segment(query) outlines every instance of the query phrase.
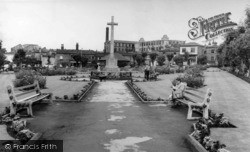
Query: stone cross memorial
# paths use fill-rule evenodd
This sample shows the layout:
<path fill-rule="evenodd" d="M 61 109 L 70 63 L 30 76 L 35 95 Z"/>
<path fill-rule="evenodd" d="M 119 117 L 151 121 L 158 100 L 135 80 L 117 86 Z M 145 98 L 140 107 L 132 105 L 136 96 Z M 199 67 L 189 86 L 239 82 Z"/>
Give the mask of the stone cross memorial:
<path fill-rule="evenodd" d="M 115 23 L 114 20 L 114 16 L 111 17 L 111 22 L 110 22 L 106 24 L 111 26 L 111 37 L 110 46 L 110 50 L 109 59 L 107 60 L 105 70 L 108 71 L 116 72 L 120 70 L 119 69 L 117 65 L 117 60 L 115 59 L 114 52 L 114 26 L 118 25 L 118 23 Z"/>

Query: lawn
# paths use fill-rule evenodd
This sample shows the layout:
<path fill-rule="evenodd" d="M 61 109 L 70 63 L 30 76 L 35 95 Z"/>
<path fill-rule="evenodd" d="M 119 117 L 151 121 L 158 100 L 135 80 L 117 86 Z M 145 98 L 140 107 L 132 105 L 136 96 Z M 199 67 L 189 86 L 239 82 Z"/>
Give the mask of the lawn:
<path fill-rule="evenodd" d="M 60 80 L 61 76 L 46 76 L 47 80 L 47 89 L 43 89 L 42 91 L 43 93 L 48 92 L 52 92 L 53 94 L 53 98 L 55 98 L 55 96 L 64 97 L 62 96 L 67 95 L 70 97 L 74 94 L 81 90 L 81 88 L 89 82 L 82 82 L 64 81 Z M 6 90 L 6 87 L 10 84 L 11 84 L 14 79 L 15 79 L 15 75 L 13 74 L 0 74 L 0 85 L 1 83 L 0 90 L 0 110 L 2 110 L 5 106 L 9 106 L 9 102 L 8 97 Z"/>

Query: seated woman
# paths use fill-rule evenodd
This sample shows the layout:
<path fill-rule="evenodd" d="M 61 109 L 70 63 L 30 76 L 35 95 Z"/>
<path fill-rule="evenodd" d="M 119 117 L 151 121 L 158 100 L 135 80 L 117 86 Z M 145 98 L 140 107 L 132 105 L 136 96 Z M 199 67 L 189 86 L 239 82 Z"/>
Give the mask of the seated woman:
<path fill-rule="evenodd" d="M 179 99 L 184 97 L 184 95 L 186 87 L 187 84 L 183 82 L 182 83 L 180 78 L 177 78 L 176 81 L 176 85 L 171 87 L 173 89 L 172 93 L 169 98 L 173 103 L 173 107 L 174 106 L 178 105 L 176 103 L 176 99 Z"/>

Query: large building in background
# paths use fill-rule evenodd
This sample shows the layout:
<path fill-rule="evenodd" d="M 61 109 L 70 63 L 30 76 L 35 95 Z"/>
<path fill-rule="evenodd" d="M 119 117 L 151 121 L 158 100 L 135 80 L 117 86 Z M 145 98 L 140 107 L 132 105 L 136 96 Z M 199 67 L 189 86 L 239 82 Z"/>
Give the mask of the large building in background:
<path fill-rule="evenodd" d="M 179 40 L 170 40 L 168 36 L 166 35 L 162 35 L 164 36 L 160 39 L 156 40 L 151 40 L 147 41 L 142 38 L 138 41 L 119 40 L 114 40 L 114 52 L 121 53 L 141 52 L 152 52 L 157 51 L 167 53 L 175 53 L 179 52 L 179 46 L 185 44 L 185 41 Z M 110 52 L 110 46 L 109 33 L 109 29 L 107 26 L 106 31 L 106 33 L 104 45 L 104 52 L 106 53 Z M 175 50 L 177 51 L 172 51 Z"/>
<path fill-rule="evenodd" d="M 161 39 L 157 40 L 153 40 L 147 41 L 143 39 L 145 38 L 141 38 L 139 41 L 139 51 L 141 52 L 160 51 L 165 50 L 169 48 L 178 48 L 181 46 L 179 45 L 184 45 L 185 43 L 185 41 L 179 40 L 170 40 L 168 36 L 167 35 L 163 35 L 163 37 Z"/>

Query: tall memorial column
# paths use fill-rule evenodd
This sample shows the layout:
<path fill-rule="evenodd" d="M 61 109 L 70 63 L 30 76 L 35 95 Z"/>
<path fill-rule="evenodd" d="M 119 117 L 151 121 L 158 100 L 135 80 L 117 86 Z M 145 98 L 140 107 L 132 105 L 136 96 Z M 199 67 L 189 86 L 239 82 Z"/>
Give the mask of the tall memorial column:
<path fill-rule="evenodd" d="M 114 26 L 117 26 L 118 24 L 119 23 L 115 23 L 114 20 L 114 16 L 111 17 L 111 22 L 110 22 L 106 24 L 111 26 L 111 32 L 110 47 L 110 51 L 109 58 L 106 62 L 106 68 L 105 66 L 106 71 L 110 71 L 114 72 L 119 71 L 119 69 L 117 65 L 117 60 L 115 59 L 114 52 Z"/>

